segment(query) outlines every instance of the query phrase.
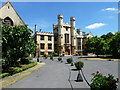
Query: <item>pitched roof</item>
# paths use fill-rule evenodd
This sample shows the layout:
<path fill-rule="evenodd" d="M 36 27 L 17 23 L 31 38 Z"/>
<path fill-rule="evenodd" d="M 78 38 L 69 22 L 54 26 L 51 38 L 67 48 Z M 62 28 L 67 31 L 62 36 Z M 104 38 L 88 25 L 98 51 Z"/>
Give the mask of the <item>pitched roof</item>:
<path fill-rule="evenodd" d="M 25 26 L 26 25 L 22 19 L 17 12 L 13 6 L 10 1 L 8 1 L 1 7 L 0 8 L 0 9 L 6 5 L 9 4 L 14 10 L 16 14 L 22 22 Z"/>

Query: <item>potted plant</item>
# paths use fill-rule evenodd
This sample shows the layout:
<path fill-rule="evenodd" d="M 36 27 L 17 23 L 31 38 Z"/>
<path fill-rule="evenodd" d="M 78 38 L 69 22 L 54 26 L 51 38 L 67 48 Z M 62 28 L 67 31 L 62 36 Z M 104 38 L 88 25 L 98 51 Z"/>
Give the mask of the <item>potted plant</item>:
<path fill-rule="evenodd" d="M 68 58 L 67 60 L 67 64 L 68 62 L 69 64 L 73 62 L 73 59 L 72 58 Z"/>
<path fill-rule="evenodd" d="M 59 56 L 58 61 L 62 61 L 62 58 L 60 57 Z"/>
<path fill-rule="evenodd" d="M 92 74 L 93 76 L 92 81 L 91 79 L 92 83 L 90 84 L 91 90 L 116 90 L 117 86 L 117 84 L 119 81 L 119 79 L 118 78 L 114 78 L 114 76 L 110 74 L 107 75 L 109 76 L 103 76 L 100 72 L 96 71 L 98 72 Z"/>
<path fill-rule="evenodd" d="M 77 70 L 81 70 L 82 67 L 83 69 L 84 63 L 80 61 L 79 61 L 78 61 L 74 63 Z"/>

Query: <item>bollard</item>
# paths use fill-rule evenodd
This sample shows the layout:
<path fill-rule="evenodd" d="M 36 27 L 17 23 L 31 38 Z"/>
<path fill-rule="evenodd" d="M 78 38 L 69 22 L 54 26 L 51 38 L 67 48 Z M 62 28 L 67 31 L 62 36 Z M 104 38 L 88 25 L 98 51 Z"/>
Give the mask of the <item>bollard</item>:
<path fill-rule="evenodd" d="M 39 62 L 39 58 L 37 58 L 37 62 Z"/>

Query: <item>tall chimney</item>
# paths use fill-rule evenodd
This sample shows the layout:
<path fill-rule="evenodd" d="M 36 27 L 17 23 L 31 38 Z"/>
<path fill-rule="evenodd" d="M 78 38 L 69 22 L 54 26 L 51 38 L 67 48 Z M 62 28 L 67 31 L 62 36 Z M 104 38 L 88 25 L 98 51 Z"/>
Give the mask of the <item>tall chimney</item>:
<path fill-rule="evenodd" d="M 35 33 L 37 30 L 37 24 L 35 24 Z"/>

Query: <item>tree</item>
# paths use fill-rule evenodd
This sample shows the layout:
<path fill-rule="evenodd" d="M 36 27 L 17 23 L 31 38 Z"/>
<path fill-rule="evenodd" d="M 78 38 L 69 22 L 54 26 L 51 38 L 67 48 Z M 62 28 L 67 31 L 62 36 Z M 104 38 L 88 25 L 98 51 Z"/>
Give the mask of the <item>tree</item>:
<path fill-rule="evenodd" d="M 120 58 L 120 32 L 116 32 L 115 35 L 116 36 L 113 36 L 111 41 L 110 42 L 110 46 L 111 54 L 116 58 Z"/>
<path fill-rule="evenodd" d="M 85 51 L 89 53 L 93 53 L 97 55 L 102 54 L 102 48 L 104 44 L 104 40 L 102 38 L 95 36 L 96 37 L 88 38 L 87 42 L 86 40 L 85 48 L 86 46 Z"/>
<path fill-rule="evenodd" d="M 101 35 L 103 36 L 99 37 L 96 36 L 92 38 L 88 38 L 85 45 L 85 49 L 87 53 L 93 53 L 97 55 L 111 55 L 116 58 L 120 58 L 120 32 L 116 32 L 115 35 L 111 33 L 105 34 L 107 35 Z"/>
<path fill-rule="evenodd" d="M 114 34 L 110 32 L 108 33 L 105 35 L 105 34 L 100 37 L 104 39 L 104 40 L 112 38 L 114 35 Z"/>
<path fill-rule="evenodd" d="M 6 26 L 2 26 L 2 46 L 3 50 L 1 51 L 3 51 L 2 55 L 5 60 L 5 64 L 8 66 L 14 66 L 19 65 L 19 64 L 18 60 L 21 59 L 25 58 L 26 57 L 31 53 L 34 53 L 35 49 L 35 43 L 33 37 L 31 36 L 32 30 L 28 28 L 25 26 L 16 26 L 12 27 Z"/>

